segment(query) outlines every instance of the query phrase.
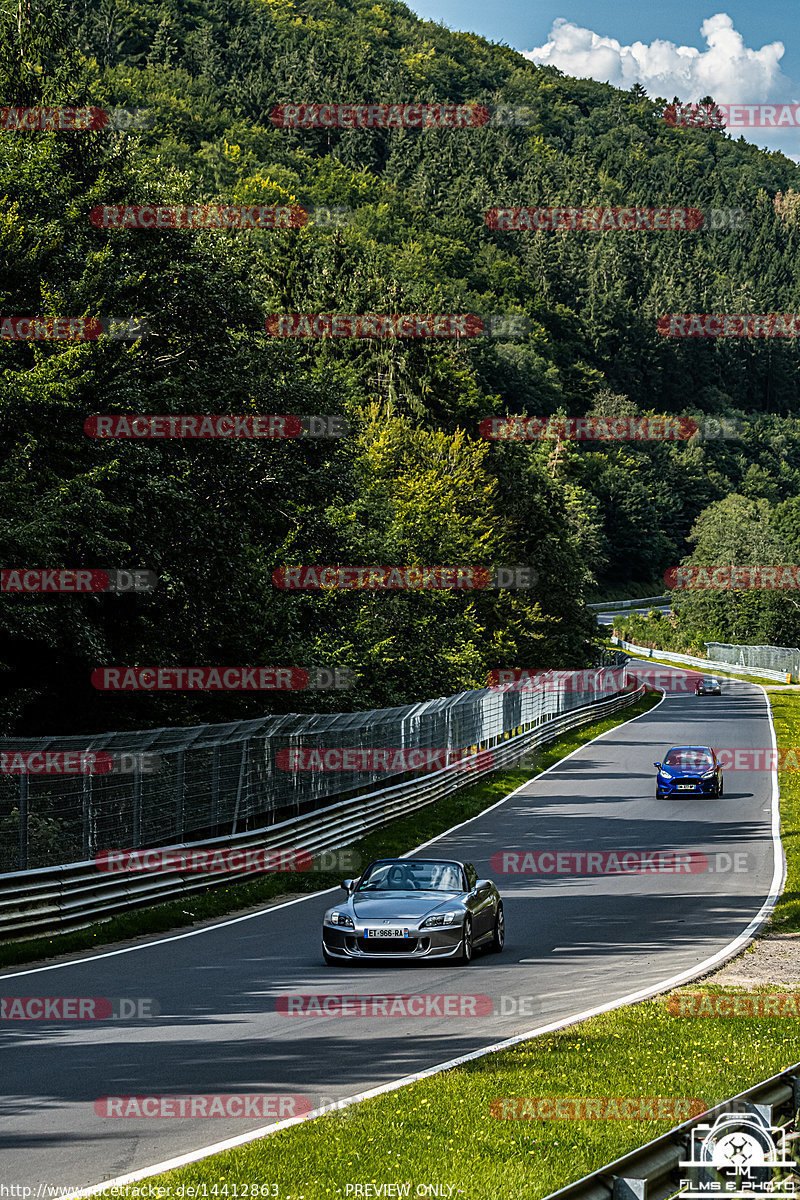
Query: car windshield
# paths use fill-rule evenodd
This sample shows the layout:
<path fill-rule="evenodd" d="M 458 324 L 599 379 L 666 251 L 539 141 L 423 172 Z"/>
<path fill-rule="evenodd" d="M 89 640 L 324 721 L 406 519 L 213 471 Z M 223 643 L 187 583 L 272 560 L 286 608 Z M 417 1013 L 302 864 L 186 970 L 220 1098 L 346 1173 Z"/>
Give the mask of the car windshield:
<path fill-rule="evenodd" d="M 689 767 L 713 767 L 713 759 L 708 749 L 693 747 L 671 749 L 664 760 L 664 765 L 668 766 Z"/>
<path fill-rule="evenodd" d="M 404 860 L 376 862 L 368 869 L 357 888 L 357 892 L 372 891 L 382 892 L 428 890 L 455 893 L 460 893 L 466 890 L 462 868 L 457 864 L 450 862 Z"/>
<path fill-rule="evenodd" d="M 707 677 L 702 679 L 702 684 L 705 686 L 717 686 L 717 680 L 713 678 Z"/>

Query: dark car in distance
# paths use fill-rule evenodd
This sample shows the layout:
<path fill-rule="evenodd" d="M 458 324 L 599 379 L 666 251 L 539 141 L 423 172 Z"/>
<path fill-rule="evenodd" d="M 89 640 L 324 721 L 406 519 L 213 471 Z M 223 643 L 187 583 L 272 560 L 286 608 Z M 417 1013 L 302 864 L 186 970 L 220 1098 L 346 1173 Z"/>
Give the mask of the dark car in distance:
<path fill-rule="evenodd" d="M 719 680 L 713 677 L 703 677 L 697 681 L 695 689 L 695 695 L 721 695 L 721 686 Z"/>
<path fill-rule="evenodd" d="M 498 952 L 503 949 L 505 930 L 502 900 L 493 881 L 478 878 L 474 865 L 453 860 L 417 858 L 379 859 L 370 864 L 359 879 L 348 879 L 341 885 L 347 897 L 324 914 L 322 932 L 322 954 L 328 964 L 350 961 L 446 960 L 463 965 L 470 963 L 474 950 L 481 946 Z"/>
<path fill-rule="evenodd" d="M 656 799 L 678 795 L 710 795 L 716 797 L 723 795 L 722 767 L 713 749 L 708 746 L 683 746 L 671 748 L 665 756 L 663 762 L 655 762 L 654 766 L 658 769 L 656 781 Z"/>

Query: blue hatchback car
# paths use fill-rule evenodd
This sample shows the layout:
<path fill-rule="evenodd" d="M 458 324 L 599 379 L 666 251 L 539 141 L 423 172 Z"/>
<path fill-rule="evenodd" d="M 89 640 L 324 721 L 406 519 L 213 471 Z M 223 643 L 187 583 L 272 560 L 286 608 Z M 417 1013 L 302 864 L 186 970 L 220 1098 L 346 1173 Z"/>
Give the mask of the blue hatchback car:
<path fill-rule="evenodd" d="M 656 781 L 656 799 L 678 795 L 710 795 L 716 797 L 723 795 L 722 768 L 713 749 L 707 746 L 683 746 L 671 748 L 662 762 L 655 762 L 654 766 L 658 769 Z"/>

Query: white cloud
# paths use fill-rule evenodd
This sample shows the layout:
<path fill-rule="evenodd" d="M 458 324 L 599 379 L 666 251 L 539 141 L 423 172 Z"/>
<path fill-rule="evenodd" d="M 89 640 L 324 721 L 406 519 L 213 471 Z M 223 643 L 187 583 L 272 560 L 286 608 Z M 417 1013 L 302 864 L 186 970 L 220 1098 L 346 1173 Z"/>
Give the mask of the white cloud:
<path fill-rule="evenodd" d="M 705 51 L 663 40 L 624 46 L 614 38 L 602 36 L 562 18 L 555 19 L 547 43 L 523 53 L 535 63 L 555 65 L 566 74 L 581 78 L 588 77 L 626 89 L 638 81 L 652 97 L 662 96 L 669 100 L 676 94 L 685 102 L 695 101 L 709 93 L 720 103 L 751 103 L 793 99 L 793 84 L 781 71 L 779 64 L 785 50 L 783 42 L 773 42 L 756 51 L 746 47 L 730 16 L 720 12 L 702 22 L 701 32 L 707 46 Z"/>

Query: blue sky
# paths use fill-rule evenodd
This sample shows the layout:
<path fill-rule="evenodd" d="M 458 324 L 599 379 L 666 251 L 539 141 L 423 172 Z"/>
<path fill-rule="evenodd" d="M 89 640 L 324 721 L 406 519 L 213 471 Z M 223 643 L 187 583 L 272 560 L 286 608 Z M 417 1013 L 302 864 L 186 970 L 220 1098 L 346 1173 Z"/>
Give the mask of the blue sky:
<path fill-rule="evenodd" d="M 800 5 L 797 0 L 773 0 L 762 7 L 742 0 L 711 0 L 703 6 L 622 0 L 608 6 L 592 0 L 509 0 L 497 5 L 483 0 L 405 0 L 421 18 L 441 21 L 452 29 L 471 31 L 526 53 L 536 50 L 568 74 L 591 77 L 627 88 L 636 79 L 652 94 L 692 101 L 709 92 L 719 103 L 800 103 Z M 798 157 L 800 153 L 800 128 L 782 133 L 756 128 L 741 131 L 748 141 Z M 614 39 L 619 46 L 598 44 L 597 38 Z"/>

